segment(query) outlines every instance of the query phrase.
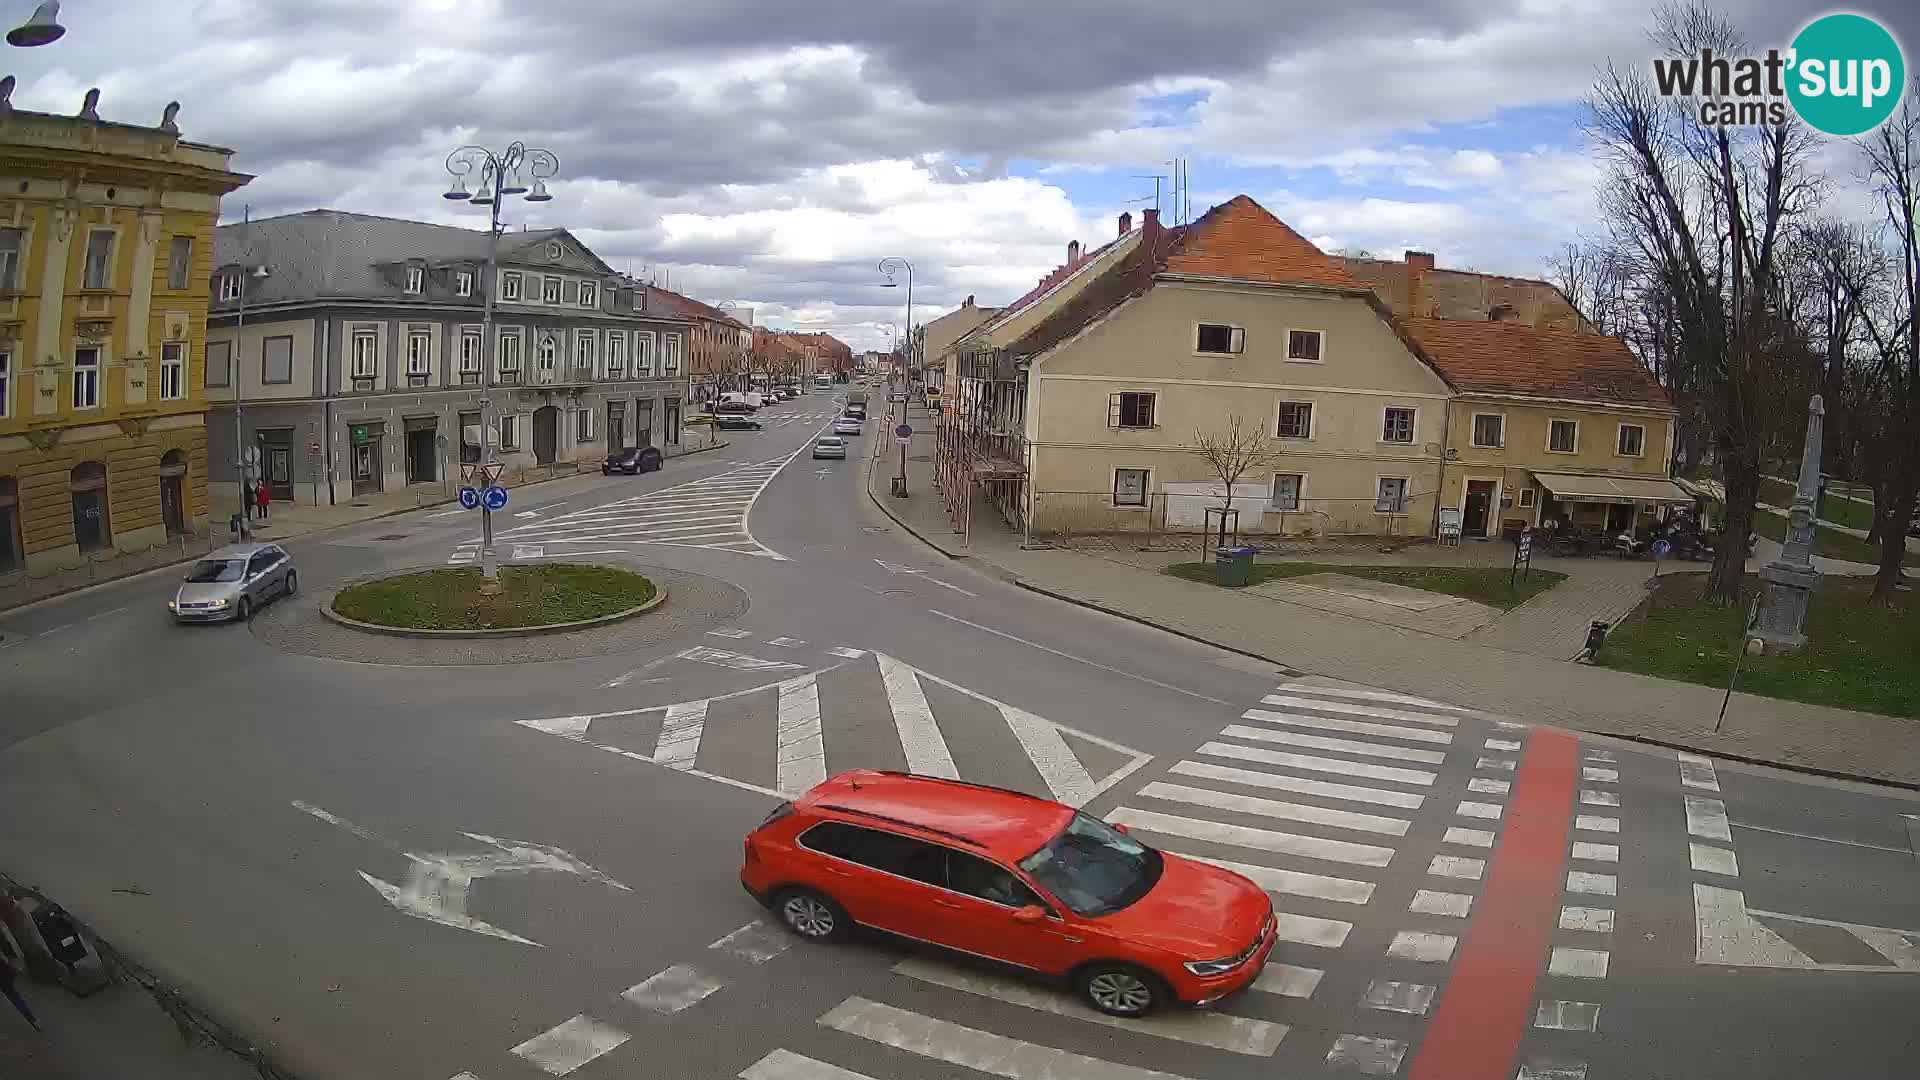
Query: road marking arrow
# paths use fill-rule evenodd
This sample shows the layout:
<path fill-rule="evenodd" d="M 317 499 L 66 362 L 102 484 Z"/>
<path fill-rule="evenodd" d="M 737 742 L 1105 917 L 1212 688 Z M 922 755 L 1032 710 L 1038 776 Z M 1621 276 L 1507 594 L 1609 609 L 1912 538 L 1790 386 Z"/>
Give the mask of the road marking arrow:
<path fill-rule="evenodd" d="M 892 563 L 876 558 L 873 560 L 881 567 L 891 573 L 900 574 L 925 574 L 925 570 Z"/>

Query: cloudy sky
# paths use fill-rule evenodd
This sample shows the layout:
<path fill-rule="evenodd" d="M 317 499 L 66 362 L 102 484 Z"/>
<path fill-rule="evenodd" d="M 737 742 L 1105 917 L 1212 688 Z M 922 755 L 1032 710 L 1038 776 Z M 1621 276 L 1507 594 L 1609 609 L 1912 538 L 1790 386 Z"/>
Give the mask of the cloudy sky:
<path fill-rule="evenodd" d="M 1154 180 L 1175 156 L 1188 159 L 1193 214 L 1244 191 L 1328 249 L 1435 250 L 1441 264 L 1525 275 L 1591 222 L 1596 167 L 1579 134 L 1580 100 L 1602 62 L 1644 63 L 1651 4 L 1594 0 L 1199 0 L 1182 4 L 1128 0 L 566 0 L 67 0 L 64 40 L 43 49 L 5 51 L 18 107 L 73 113 L 88 86 L 101 87 L 103 118 L 152 124 L 175 98 L 186 137 L 236 148 L 236 167 L 258 178 L 228 199 L 228 219 L 327 207 L 475 225 L 481 211 L 442 201 L 446 151 L 469 141 L 499 147 L 516 138 L 554 150 L 564 165 L 550 204 L 511 204 L 509 221 L 570 227 L 619 269 L 670 272 L 673 287 L 712 302 L 735 300 L 769 325 L 831 330 L 859 348 L 884 346 L 906 299 L 875 270 L 884 255 L 913 261 L 917 320 L 976 295 L 982 305 L 1007 302 L 1063 258 L 1067 241 L 1104 242 L 1119 211 L 1152 205 Z M 1779 45 L 1823 7 L 1786 0 L 1731 0 L 1724 6 L 1757 45 Z M 1911 32 L 1903 5 L 1876 0 L 1851 6 Z M 9 25 L 25 17 L 33 0 L 3 0 Z"/>

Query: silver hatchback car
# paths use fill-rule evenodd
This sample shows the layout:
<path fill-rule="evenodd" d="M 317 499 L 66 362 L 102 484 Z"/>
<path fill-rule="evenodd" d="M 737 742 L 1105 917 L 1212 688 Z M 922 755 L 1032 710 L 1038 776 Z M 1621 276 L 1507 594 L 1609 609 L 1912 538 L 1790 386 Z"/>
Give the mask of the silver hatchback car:
<path fill-rule="evenodd" d="M 272 543 L 243 543 L 220 548 L 192 565 L 168 607 L 177 620 L 183 622 L 246 621 L 258 606 L 275 597 L 294 594 L 299 582 L 289 554 Z"/>

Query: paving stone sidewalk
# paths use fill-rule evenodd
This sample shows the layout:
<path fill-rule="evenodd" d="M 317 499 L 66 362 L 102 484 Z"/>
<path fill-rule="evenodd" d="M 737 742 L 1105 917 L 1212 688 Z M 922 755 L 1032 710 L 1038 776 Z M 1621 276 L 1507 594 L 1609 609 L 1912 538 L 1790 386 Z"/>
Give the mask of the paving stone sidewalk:
<path fill-rule="evenodd" d="M 1542 724 L 1639 739 L 1838 775 L 1920 786 L 1920 721 L 1889 717 L 1735 693 L 1722 731 L 1714 732 L 1722 690 L 1581 665 L 1470 641 L 1458 641 L 1174 578 L 1131 560 L 1141 554 L 1170 559 L 1166 553 L 1023 550 L 1018 536 L 1006 530 L 988 508 L 978 507 L 965 545 L 943 512 L 927 463 L 910 462 L 910 500 L 893 499 L 885 492 L 887 470 L 870 470 L 872 496 L 895 521 L 947 553 L 1030 589 L 1311 673 L 1452 701 Z M 909 457 L 932 454 L 931 439 L 916 435 Z M 1645 575 L 1651 564 L 1621 563 Z"/>

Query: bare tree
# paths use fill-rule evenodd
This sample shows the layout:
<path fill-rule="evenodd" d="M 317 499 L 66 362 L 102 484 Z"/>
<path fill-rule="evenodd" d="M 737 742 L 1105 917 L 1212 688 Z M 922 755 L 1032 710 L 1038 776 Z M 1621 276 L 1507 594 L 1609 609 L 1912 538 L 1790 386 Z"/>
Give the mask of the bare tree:
<path fill-rule="evenodd" d="M 1630 253 L 1609 242 L 1602 240 L 1566 244 L 1549 259 L 1548 281 L 1560 289 L 1582 319 L 1600 334 L 1625 338 L 1633 328 L 1635 270 Z"/>
<path fill-rule="evenodd" d="M 1677 395 L 1692 395 L 1710 432 L 1726 492 L 1727 543 L 1719 545 L 1707 585 L 1707 598 L 1730 605 L 1739 601 L 1745 553 L 1764 460 L 1779 443 L 1788 416 L 1805 404 L 1791 395 L 1798 378 L 1781 354 L 1790 338 L 1779 310 L 1783 248 L 1793 225 L 1817 207 L 1820 186 L 1808 167 L 1814 136 L 1795 121 L 1764 127 L 1736 128 L 1703 126 L 1688 102 L 1659 96 L 1644 73 L 1608 66 L 1590 95 L 1588 129 L 1611 165 L 1602 204 L 1612 236 L 1645 263 L 1650 291 L 1668 308 L 1675 340 L 1672 367 L 1664 381 Z M 1721 55 L 1739 55 L 1746 45 L 1729 22 L 1706 6 L 1697 3 L 1660 9 L 1652 38 L 1665 50 L 1684 57 L 1709 47 Z"/>
<path fill-rule="evenodd" d="M 1197 429 L 1193 441 L 1193 449 L 1225 486 L 1222 509 L 1232 509 L 1235 488 L 1243 477 L 1270 469 L 1279 461 L 1282 451 L 1261 426 L 1247 423 L 1238 415 L 1231 415 L 1222 427 L 1211 431 Z M 1219 543 L 1225 544 L 1227 514 L 1223 514 Z"/>

